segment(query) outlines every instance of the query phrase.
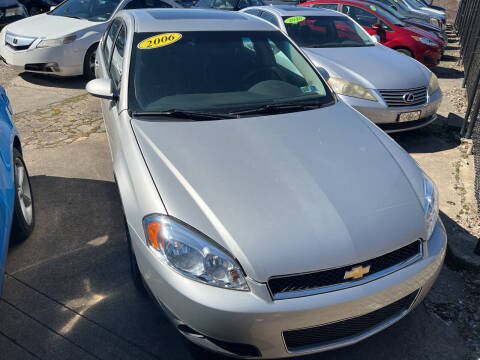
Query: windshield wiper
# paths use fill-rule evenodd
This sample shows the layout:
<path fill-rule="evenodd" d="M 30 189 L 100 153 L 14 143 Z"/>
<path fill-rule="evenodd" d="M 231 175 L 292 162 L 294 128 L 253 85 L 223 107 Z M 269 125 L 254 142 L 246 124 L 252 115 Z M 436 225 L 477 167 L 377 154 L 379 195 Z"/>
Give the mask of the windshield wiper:
<path fill-rule="evenodd" d="M 272 114 L 280 112 L 288 111 L 301 110 L 309 110 L 319 108 L 324 106 L 328 104 L 310 103 L 303 103 L 293 102 L 291 103 L 287 103 L 269 104 L 263 105 L 259 107 L 230 113 L 236 115 L 243 115 L 261 113 Z"/>
<path fill-rule="evenodd" d="M 165 111 L 157 111 L 137 112 L 133 112 L 132 115 L 133 117 L 152 116 L 163 116 L 180 118 L 184 119 L 201 120 L 227 119 L 231 119 L 238 118 L 237 115 L 218 113 L 205 112 L 189 110 L 174 109 L 170 109 Z"/>

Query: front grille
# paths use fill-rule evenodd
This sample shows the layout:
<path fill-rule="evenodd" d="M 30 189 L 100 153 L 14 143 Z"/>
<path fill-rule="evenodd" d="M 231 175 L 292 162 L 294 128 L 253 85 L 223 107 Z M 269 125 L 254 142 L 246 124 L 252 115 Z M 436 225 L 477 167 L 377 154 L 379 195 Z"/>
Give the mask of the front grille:
<path fill-rule="evenodd" d="M 28 49 L 34 41 L 36 39 L 34 38 L 17 35 L 7 32 L 5 35 L 5 45 L 15 51 L 19 51 Z"/>
<path fill-rule="evenodd" d="M 379 90 L 381 95 L 389 107 L 406 107 L 420 105 L 425 103 L 427 99 L 427 87 L 422 87 L 420 88 L 409 89 L 399 90 Z M 409 102 L 405 101 L 404 96 L 405 98 L 406 94 L 413 94 L 413 100 Z"/>
<path fill-rule="evenodd" d="M 412 305 L 419 291 L 417 290 L 409 295 L 391 304 L 379 309 L 361 316 L 329 324 L 304 329 L 285 331 L 283 335 L 286 346 L 289 351 L 295 352 L 304 351 L 313 348 L 346 340 L 360 336 L 365 333 L 372 330 L 388 321 L 400 316 Z"/>
<path fill-rule="evenodd" d="M 328 270 L 309 273 L 274 277 L 270 278 L 268 282 L 269 287 L 274 299 L 281 299 L 314 294 L 316 289 L 318 294 L 323 287 L 327 291 L 329 287 L 343 283 L 346 287 L 355 285 L 360 280 L 349 280 L 344 279 L 345 273 L 355 267 L 360 266 L 370 266 L 370 271 L 362 280 L 370 280 L 386 272 L 393 271 L 403 264 L 421 255 L 421 242 L 418 240 L 410 244 L 397 250 L 364 262 Z"/>
<path fill-rule="evenodd" d="M 15 46 L 14 46 L 10 44 L 6 43 L 6 47 L 7 46 L 13 50 L 16 51 L 27 50 L 30 46 L 31 45 Z"/>

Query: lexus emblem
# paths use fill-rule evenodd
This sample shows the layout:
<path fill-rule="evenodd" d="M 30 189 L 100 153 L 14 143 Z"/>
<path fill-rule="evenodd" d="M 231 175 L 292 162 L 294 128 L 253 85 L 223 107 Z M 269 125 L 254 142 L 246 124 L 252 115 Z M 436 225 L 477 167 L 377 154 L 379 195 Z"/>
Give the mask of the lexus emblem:
<path fill-rule="evenodd" d="M 406 104 L 410 103 L 414 102 L 415 98 L 415 95 L 411 93 L 406 93 L 403 95 L 403 99 Z"/>
<path fill-rule="evenodd" d="M 13 40 L 13 44 L 17 44 L 18 41 L 15 37 Z"/>

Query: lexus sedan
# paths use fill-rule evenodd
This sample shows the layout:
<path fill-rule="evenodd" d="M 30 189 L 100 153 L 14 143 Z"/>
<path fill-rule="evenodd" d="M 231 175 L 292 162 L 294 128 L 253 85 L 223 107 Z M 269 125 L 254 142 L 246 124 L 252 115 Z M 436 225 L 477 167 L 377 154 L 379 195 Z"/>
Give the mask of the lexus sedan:
<path fill-rule="evenodd" d="M 0 34 L 0 59 L 17 70 L 63 76 L 71 76 L 84 75 L 87 79 L 94 78 L 94 67 L 96 51 L 99 40 L 110 22 L 111 17 L 121 9 L 146 8 L 169 8 L 182 6 L 172 0 L 66 0 L 49 12 L 34 16 L 18 21 L 3 28 Z"/>
<path fill-rule="evenodd" d="M 137 284 L 144 284 L 180 332 L 194 343 L 231 356 L 273 358 L 307 354 L 353 344 L 397 322 L 422 301 L 440 272 L 446 249 L 446 234 L 438 215 L 438 197 L 435 186 L 406 152 L 368 119 L 338 99 L 300 48 L 272 24 L 247 14 L 225 11 L 184 9 L 162 10 L 119 11 L 99 45 L 97 78 L 87 84 L 87 92 L 100 98 L 112 156 L 114 172 L 124 210 L 133 276 Z"/>
<path fill-rule="evenodd" d="M 12 121 L 12 109 L 8 98 L 3 87 L 0 86 L 0 294 L 1 294 L 6 257 L 8 252 L 10 240 L 18 242 L 22 241 L 29 237 L 34 228 L 35 218 L 32 193 L 28 173 L 22 155 L 22 149 L 19 136 Z"/>
<path fill-rule="evenodd" d="M 270 22 L 287 34 L 302 48 L 342 100 L 356 109 L 387 132 L 394 132 L 415 129 L 429 124 L 437 119 L 436 113 L 443 97 L 436 76 L 424 66 L 414 60 L 375 42 L 364 29 L 347 16 L 330 10 L 306 7 L 284 6 L 247 7 L 242 12 L 258 16 Z"/>

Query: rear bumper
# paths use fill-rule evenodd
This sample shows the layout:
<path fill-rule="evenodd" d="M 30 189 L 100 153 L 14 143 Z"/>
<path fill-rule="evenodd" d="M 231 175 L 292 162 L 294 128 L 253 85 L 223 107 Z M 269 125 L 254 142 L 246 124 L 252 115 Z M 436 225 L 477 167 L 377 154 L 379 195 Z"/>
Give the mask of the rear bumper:
<path fill-rule="evenodd" d="M 446 249 L 446 236 L 443 224 L 439 221 L 431 238 L 426 244 L 427 251 L 422 259 L 413 264 L 382 278 L 360 285 L 337 291 L 316 295 L 283 300 L 272 300 L 266 284 L 247 279 L 251 290 L 247 292 L 222 289 L 202 284 L 183 277 L 159 261 L 144 244 L 144 240 L 136 235 L 132 242 L 141 271 L 149 288 L 159 303 L 165 308 L 179 330 L 191 340 L 201 345 L 226 354 L 244 357 L 259 356 L 252 353 L 256 349 L 262 358 L 278 358 L 318 352 L 353 344 L 391 325 L 404 316 L 425 297 L 440 272 Z M 364 315 L 383 308 L 417 291 L 418 295 L 410 306 L 392 317 L 358 334 L 326 343 L 313 345 L 309 348 L 295 349 L 287 348 L 284 338 L 284 332 L 338 322 Z"/>

